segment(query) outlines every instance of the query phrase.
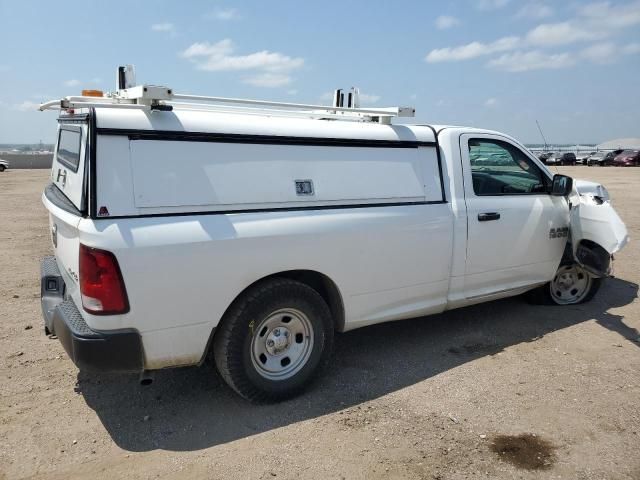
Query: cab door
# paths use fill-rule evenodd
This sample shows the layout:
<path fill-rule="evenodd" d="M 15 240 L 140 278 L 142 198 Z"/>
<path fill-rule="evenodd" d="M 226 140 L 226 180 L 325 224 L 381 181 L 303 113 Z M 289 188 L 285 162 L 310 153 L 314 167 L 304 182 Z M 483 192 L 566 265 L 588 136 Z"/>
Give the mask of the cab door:
<path fill-rule="evenodd" d="M 467 250 L 464 285 L 465 297 L 469 300 L 508 293 L 523 287 L 543 283 L 552 279 L 559 264 L 567 241 L 569 222 L 569 208 L 565 198 L 550 196 L 551 176 L 528 154 L 504 136 L 484 134 L 463 134 L 460 141 L 465 198 L 467 210 Z"/>

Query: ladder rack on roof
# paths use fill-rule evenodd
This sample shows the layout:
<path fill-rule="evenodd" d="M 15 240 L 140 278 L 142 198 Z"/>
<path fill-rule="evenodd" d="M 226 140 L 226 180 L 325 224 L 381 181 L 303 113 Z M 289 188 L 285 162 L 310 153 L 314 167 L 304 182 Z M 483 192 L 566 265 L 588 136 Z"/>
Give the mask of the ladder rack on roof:
<path fill-rule="evenodd" d="M 167 87 L 150 85 L 135 85 L 130 78 L 120 78 L 118 88 L 115 92 L 104 94 L 98 91 L 90 91 L 91 95 L 69 96 L 41 104 L 39 110 L 55 109 L 66 110 L 94 107 L 99 108 L 109 108 L 169 111 L 176 109 L 277 116 L 299 117 L 372 122 L 390 124 L 393 117 L 414 117 L 415 109 L 410 107 L 362 108 L 351 106 L 343 106 L 342 100 L 334 106 L 281 102 L 183 94 L 174 93 L 173 89 Z M 358 105 L 356 100 L 349 105 Z M 118 73 L 122 77 L 122 66 Z M 357 99 L 357 90 L 354 89 L 355 94 Z M 128 72 L 133 71 L 130 66 Z"/>

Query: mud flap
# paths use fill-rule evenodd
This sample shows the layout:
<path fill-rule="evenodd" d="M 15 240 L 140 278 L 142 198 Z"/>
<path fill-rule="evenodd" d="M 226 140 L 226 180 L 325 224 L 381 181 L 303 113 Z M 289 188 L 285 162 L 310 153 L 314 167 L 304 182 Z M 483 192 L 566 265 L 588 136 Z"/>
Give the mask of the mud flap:
<path fill-rule="evenodd" d="M 626 227 L 610 203 L 608 194 L 602 186 L 590 182 L 576 181 L 574 191 L 570 199 L 571 204 L 570 223 L 572 248 L 574 258 L 579 264 L 593 275 L 598 277 L 607 276 L 610 272 L 612 255 L 622 249 L 630 241 Z"/>

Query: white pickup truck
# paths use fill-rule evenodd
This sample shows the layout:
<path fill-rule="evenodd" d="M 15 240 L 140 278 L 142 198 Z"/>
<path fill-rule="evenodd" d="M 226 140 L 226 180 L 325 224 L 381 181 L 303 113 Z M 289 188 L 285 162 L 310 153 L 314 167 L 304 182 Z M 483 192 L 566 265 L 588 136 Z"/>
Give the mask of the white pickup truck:
<path fill-rule="evenodd" d="M 139 372 L 145 380 L 151 370 L 200 364 L 210 352 L 223 378 L 241 395 L 253 401 L 275 401 L 297 393 L 306 386 L 328 360 L 334 334 L 377 323 L 425 315 L 527 292 L 533 300 L 560 305 L 588 302 L 610 271 L 611 256 L 628 242 L 627 230 L 613 209 L 605 187 L 553 174 L 521 144 L 505 134 L 476 128 L 427 125 L 394 125 L 389 120 L 407 109 L 362 109 L 340 103 L 323 107 L 256 102 L 208 97 L 180 95 L 165 87 L 135 86 L 104 97 L 67 97 L 40 106 L 62 109 L 50 181 L 42 198 L 49 215 L 54 255 L 41 261 L 42 303 L 46 332 L 56 334 L 79 369 L 118 372 Z"/>

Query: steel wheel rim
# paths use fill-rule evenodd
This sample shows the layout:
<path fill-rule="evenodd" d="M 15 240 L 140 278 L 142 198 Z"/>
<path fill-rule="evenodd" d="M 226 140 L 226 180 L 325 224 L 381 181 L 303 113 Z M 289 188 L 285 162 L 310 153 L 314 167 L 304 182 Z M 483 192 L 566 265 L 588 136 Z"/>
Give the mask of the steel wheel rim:
<path fill-rule="evenodd" d="M 251 342 L 251 358 L 253 366 L 259 375 L 270 380 L 282 380 L 290 378 L 301 370 L 305 366 L 311 355 L 314 341 L 313 329 L 310 321 L 304 313 L 296 309 L 288 308 L 275 311 L 268 315 L 253 331 Z"/>
<path fill-rule="evenodd" d="M 550 285 L 550 293 L 555 302 L 559 304 L 573 304 L 578 303 L 585 298 L 589 291 L 592 283 L 592 277 L 581 267 L 577 265 L 566 265 L 560 267 Z"/>

